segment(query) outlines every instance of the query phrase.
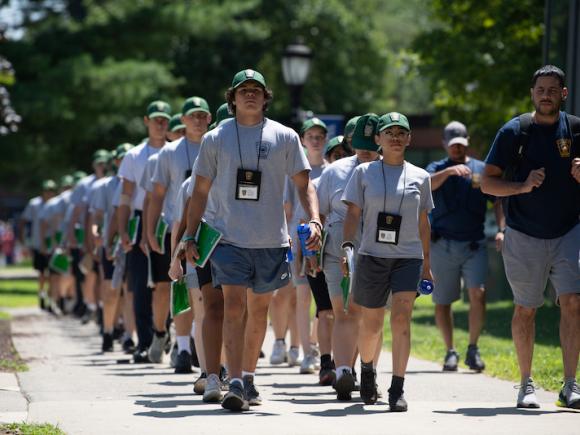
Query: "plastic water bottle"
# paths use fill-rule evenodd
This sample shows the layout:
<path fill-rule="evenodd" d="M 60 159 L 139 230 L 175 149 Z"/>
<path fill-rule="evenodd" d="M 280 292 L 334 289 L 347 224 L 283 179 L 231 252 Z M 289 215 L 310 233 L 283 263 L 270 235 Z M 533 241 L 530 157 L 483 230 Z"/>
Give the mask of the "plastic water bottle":
<path fill-rule="evenodd" d="M 303 255 L 305 257 L 316 256 L 316 251 L 308 250 L 306 246 L 306 242 L 311 235 L 310 228 L 308 224 L 301 224 L 297 226 L 297 231 Z"/>
<path fill-rule="evenodd" d="M 424 279 L 420 281 L 419 292 L 423 295 L 428 295 L 432 293 L 434 289 L 434 286 L 432 281 L 425 279 Z"/>

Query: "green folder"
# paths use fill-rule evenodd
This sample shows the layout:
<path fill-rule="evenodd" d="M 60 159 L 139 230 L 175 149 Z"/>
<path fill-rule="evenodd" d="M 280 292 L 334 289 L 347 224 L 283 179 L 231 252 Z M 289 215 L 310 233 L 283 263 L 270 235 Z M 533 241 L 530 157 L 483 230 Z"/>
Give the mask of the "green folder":
<path fill-rule="evenodd" d="M 62 241 L 62 237 L 63 235 L 62 231 L 56 231 L 55 236 L 55 240 L 57 245 L 60 245 Z"/>
<path fill-rule="evenodd" d="M 203 268 L 221 239 L 222 234 L 204 221 L 202 220 L 198 228 L 196 235 L 196 241 L 199 257 L 195 262 L 196 266 Z"/>
<path fill-rule="evenodd" d="M 171 287 L 171 316 L 174 318 L 180 314 L 187 311 L 191 309 L 189 298 L 189 290 L 188 290 L 184 279 L 180 279 L 172 282 Z"/>
<path fill-rule="evenodd" d="M 75 225 L 74 232 L 75 239 L 78 245 L 82 245 L 84 243 L 85 237 L 85 233 L 84 229 L 80 226 L 79 225 Z"/>
<path fill-rule="evenodd" d="M 127 231 L 132 245 L 136 244 L 137 237 L 138 233 L 140 218 L 140 216 L 136 215 L 130 219 L 129 218 Z"/>
<path fill-rule="evenodd" d="M 51 251 L 52 247 L 52 237 L 48 236 L 46 237 L 45 238 L 45 243 L 46 249 L 49 253 Z"/>
<path fill-rule="evenodd" d="M 70 265 L 70 258 L 60 249 L 56 249 L 50 259 L 49 263 L 49 267 L 54 271 L 61 274 L 68 274 Z"/>
<path fill-rule="evenodd" d="M 342 291 L 343 303 L 345 313 L 348 309 L 348 305 L 350 289 L 350 277 L 348 276 L 343 276 L 342 280 L 341 280 L 340 284 Z"/>
<path fill-rule="evenodd" d="M 166 253 L 165 252 L 165 240 L 169 225 L 168 224 L 163 218 L 164 217 L 159 217 L 156 227 L 155 232 L 155 236 L 159 246 L 160 246 L 162 254 Z"/>

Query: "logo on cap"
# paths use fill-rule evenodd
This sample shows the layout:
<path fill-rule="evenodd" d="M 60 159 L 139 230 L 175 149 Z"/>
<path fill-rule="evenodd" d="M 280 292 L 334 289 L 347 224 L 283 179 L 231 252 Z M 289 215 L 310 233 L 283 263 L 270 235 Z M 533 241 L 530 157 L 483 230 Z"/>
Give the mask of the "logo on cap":
<path fill-rule="evenodd" d="M 400 119 L 400 117 L 398 113 L 394 112 L 395 113 L 390 113 L 389 116 L 393 122 L 398 122 Z"/>
<path fill-rule="evenodd" d="M 373 134 L 374 128 L 373 124 L 369 120 L 365 126 L 364 131 L 364 133 L 363 131 L 365 137 L 369 137 Z"/>
<path fill-rule="evenodd" d="M 247 69 L 246 71 L 245 69 L 245 74 L 246 78 L 250 78 L 250 79 L 254 77 L 255 71 L 251 70 L 252 69 Z"/>
<path fill-rule="evenodd" d="M 196 97 L 193 98 L 193 102 L 196 106 L 200 106 L 201 104 L 200 98 Z"/>

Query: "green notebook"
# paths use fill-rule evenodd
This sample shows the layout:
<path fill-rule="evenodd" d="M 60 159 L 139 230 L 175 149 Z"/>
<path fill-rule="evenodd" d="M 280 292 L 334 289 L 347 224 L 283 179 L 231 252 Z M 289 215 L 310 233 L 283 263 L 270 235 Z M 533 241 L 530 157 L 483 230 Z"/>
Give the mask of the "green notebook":
<path fill-rule="evenodd" d="M 189 298 L 189 290 L 188 290 L 184 279 L 180 279 L 172 282 L 171 287 L 171 316 L 174 318 L 180 314 L 187 311 L 191 309 Z"/>
<path fill-rule="evenodd" d="M 199 267 L 203 268 L 219 242 L 222 236 L 222 234 L 204 221 L 203 219 L 198 228 L 196 235 L 196 242 L 200 258 L 194 263 Z"/>
<path fill-rule="evenodd" d="M 344 275 L 340 283 L 340 284 L 342 291 L 343 301 L 344 311 L 346 312 L 348 309 L 348 305 L 350 289 L 350 277 Z"/>
<path fill-rule="evenodd" d="M 162 254 L 165 254 L 165 240 L 169 225 L 168 224 L 164 219 L 160 216 L 157 222 L 157 223 L 155 231 L 155 236 L 159 246 L 160 246 Z"/>
<path fill-rule="evenodd" d="M 56 249 L 50 259 L 49 263 L 49 267 L 54 271 L 61 274 L 68 274 L 70 265 L 70 258 L 60 249 Z"/>
<path fill-rule="evenodd" d="M 135 245 L 136 243 L 138 233 L 140 218 L 140 216 L 136 215 L 130 219 L 129 218 L 127 231 L 132 245 Z"/>
<path fill-rule="evenodd" d="M 52 237 L 48 236 L 46 237 L 45 238 L 45 245 L 47 252 L 50 252 L 52 249 Z"/>
<path fill-rule="evenodd" d="M 62 241 L 62 237 L 63 235 L 62 231 L 56 231 L 55 236 L 55 240 L 57 245 L 60 245 Z"/>
<path fill-rule="evenodd" d="M 74 231 L 75 239 L 78 245 L 82 245 L 84 243 L 85 237 L 85 232 L 83 228 L 77 225 L 75 225 Z"/>

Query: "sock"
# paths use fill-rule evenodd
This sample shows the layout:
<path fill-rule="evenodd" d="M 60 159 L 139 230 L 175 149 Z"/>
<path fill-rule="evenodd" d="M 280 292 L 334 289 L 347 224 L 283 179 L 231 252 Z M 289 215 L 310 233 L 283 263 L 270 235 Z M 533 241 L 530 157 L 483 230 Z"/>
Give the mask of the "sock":
<path fill-rule="evenodd" d="M 330 354 L 325 354 L 321 355 L 321 366 L 324 367 L 331 367 L 332 365 L 332 359 Z"/>
<path fill-rule="evenodd" d="M 255 375 L 255 372 L 252 372 L 242 371 L 242 378 L 245 378 L 247 376 L 251 376 L 253 379 Z"/>
<path fill-rule="evenodd" d="M 132 334 L 127 331 L 125 331 L 123 335 L 122 342 L 124 342 L 130 339 L 132 339 Z"/>
<path fill-rule="evenodd" d="M 243 388 L 243 383 L 242 379 L 238 378 L 232 378 L 230 381 L 230 385 L 234 383 L 234 382 L 238 382 Z"/>
<path fill-rule="evenodd" d="M 388 391 L 389 392 L 389 396 L 392 396 L 396 398 L 400 397 L 403 393 L 403 391 L 404 377 L 401 377 L 393 375 L 392 379 L 391 386 Z"/>
<path fill-rule="evenodd" d="M 343 370 L 348 370 L 346 371 L 351 372 L 351 368 L 348 366 L 339 366 L 336 370 L 337 380 L 341 378 L 343 374 Z"/>
<path fill-rule="evenodd" d="M 475 344 L 469 344 L 468 346 L 468 350 L 475 349 L 477 349 L 477 345 Z"/>
<path fill-rule="evenodd" d="M 104 329 L 103 333 L 104 332 L 106 334 L 112 335 L 113 333 L 113 328 L 108 328 L 110 329 Z"/>
<path fill-rule="evenodd" d="M 280 342 L 285 344 L 285 339 L 283 338 L 279 339 L 276 339 L 276 342 Z"/>
<path fill-rule="evenodd" d="M 165 336 L 166 332 L 167 331 L 159 331 L 155 330 L 155 336 L 157 336 L 159 338 L 163 338 Z"/>
<path fill-rule="evenodd" d="M 565 377 L 564 380 L 564 384 L 567 385 L 572 384 L 576 382 L 576 378 L 574 377 Z"/>
<path fill-rule="evenodd" d="M 361 359 L 361 371 L 372 371 L 374 370 L 372 361 L 368 362 L 363 362 Z"/>
<path fill-rule="evenodd" d="M 194 322 L 193 320 L 191 329 L 190 334 L 192 338 L 195 338 L 196 324 L 195 320 Z"/>
<path fill-rule="evenodd" d="M 87 306 L 90 311 L 96 311 L 96 304 L 92 303 L 88 303 L 90 304 L 87 304 Z"/>
<path fill-rule="evenodd" d="M 184 350 L 190 354 L 191 354 L 190 343 L 190 337 L 188 336 L 177 336 L 176 339 L 177 341 L 178 353 L 180 353 Z"/>

